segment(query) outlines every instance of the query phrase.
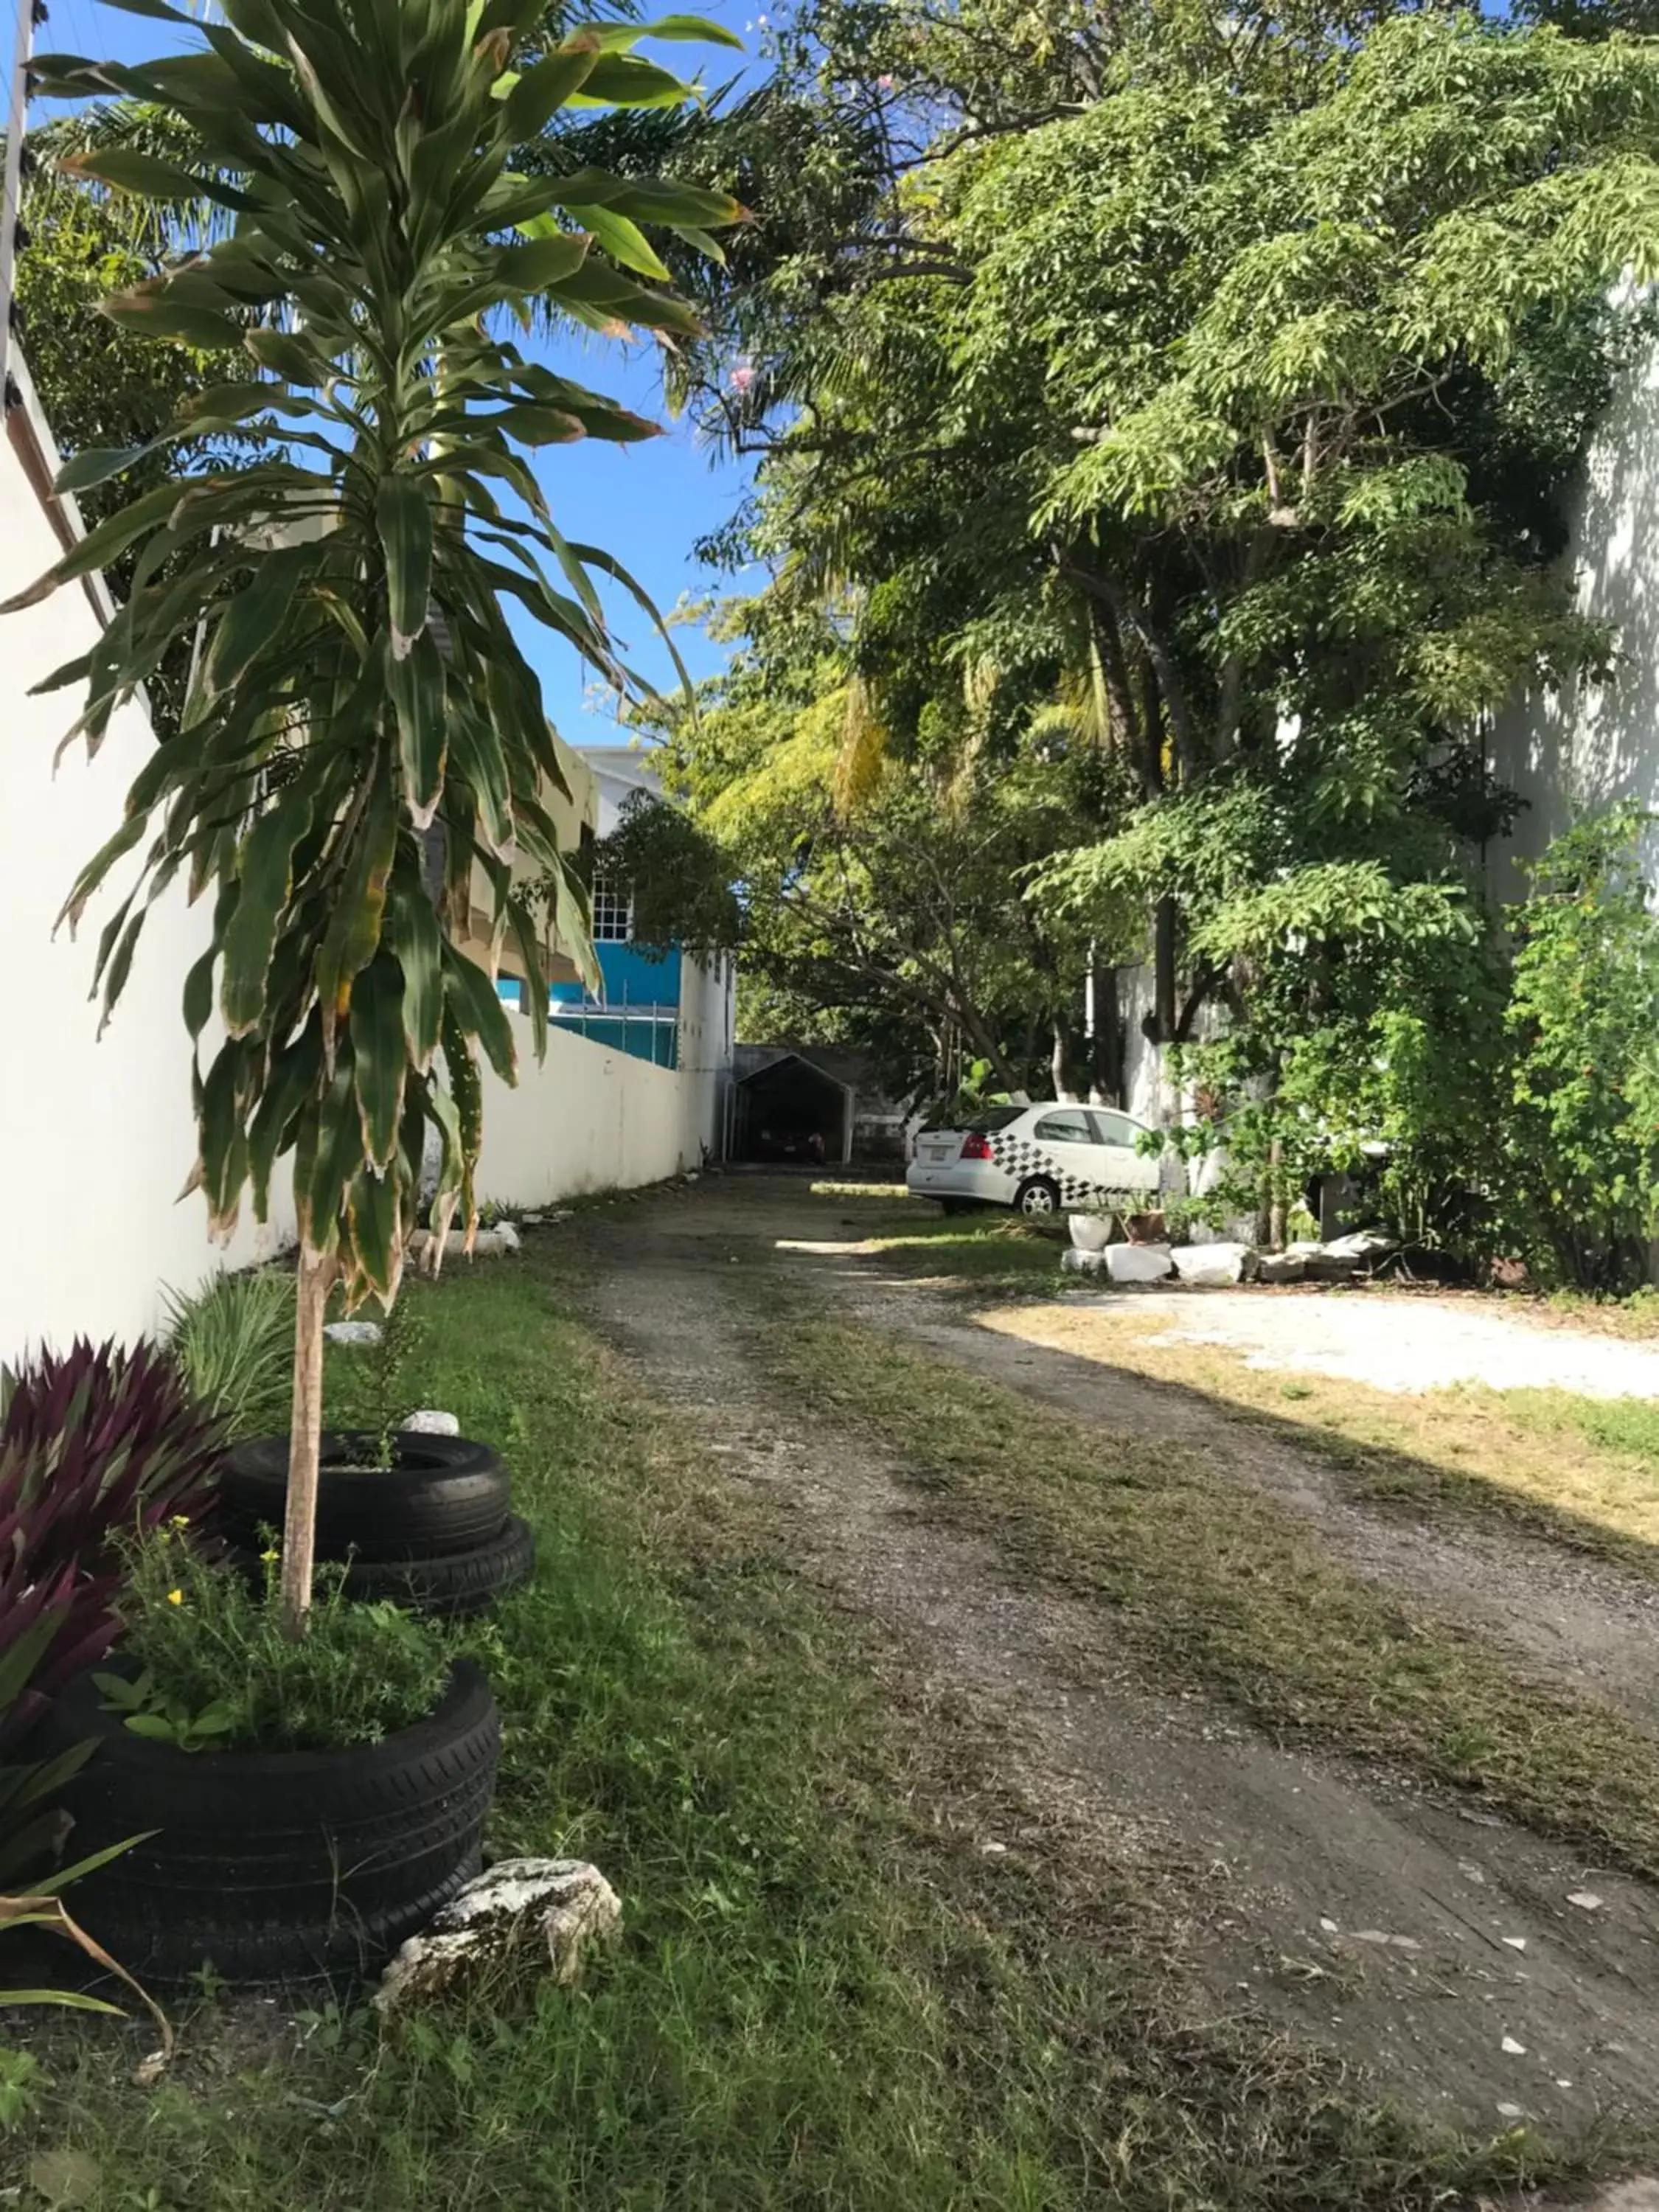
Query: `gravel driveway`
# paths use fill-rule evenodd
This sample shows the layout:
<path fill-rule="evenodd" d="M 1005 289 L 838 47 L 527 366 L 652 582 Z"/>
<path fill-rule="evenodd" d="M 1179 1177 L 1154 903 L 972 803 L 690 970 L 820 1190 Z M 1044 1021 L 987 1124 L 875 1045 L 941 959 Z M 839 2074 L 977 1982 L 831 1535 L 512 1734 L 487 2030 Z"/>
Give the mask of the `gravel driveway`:
<path fill-rule="evenodd" d="M 1494 1389 L 1557 1389 L 1596 1398 L 1659 1398 L 1659 1350 L 1481 1309 L 1459 1299 L 1368 1292 L 1285 1293 L 1244 1290 L 1197 1292 L 1120 1291 L 1097 1300 L 1067 1302 L 1168 1318 L 1164 1342 L 1222 1346 L 1241 1352 L 1250 1368 L 1316 1373 L 1399 1393 L 1420 1393 L 1462 1383 Z"/>

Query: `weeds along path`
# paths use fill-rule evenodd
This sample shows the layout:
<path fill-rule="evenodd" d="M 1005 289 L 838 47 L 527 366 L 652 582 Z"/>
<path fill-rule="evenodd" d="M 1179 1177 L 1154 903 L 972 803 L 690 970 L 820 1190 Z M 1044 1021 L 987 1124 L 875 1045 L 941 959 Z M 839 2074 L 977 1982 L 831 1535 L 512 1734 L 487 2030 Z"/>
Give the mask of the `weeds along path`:
<path fill-rule="evenodd" d="M 1185 1448 L 1122 1432 L 1139 1412 L 1117 1407 L 1118 1448 L 1095 1407 L 1035 1405 L 1006 1361 L 971 1359 L 936 1302 L 834 1255 L 835 1206 L 772 1185 L 723 1184 L 688 1200 L 646 1200 L 590 1228 L 595 1322 L 768 1516 L 781 1555 L 896 1638 L 930 1692 L 963 1698 L 998 1722 L 1012 1789 L 1030 1808 L 1030 1833 L 988 1839 L 1013 1856 L 1040 1835 L 1047 1854 L 1081 1833 L 1160 1890 L 1212 2014 L 1252 2006 L 1369 2067 L 1419 2109 L 1490 2130 L 1524 2117 L 1571 2130 L 1608 2112 L 1651 2114 L 1659 2053 L 1659 1746 L 1632 1714 L 1532 1674 L 1526 1656 L 1353 1571 L 1294 1501 L 1206 1466 L 1204 1413 L 1187 1406 Z"/>

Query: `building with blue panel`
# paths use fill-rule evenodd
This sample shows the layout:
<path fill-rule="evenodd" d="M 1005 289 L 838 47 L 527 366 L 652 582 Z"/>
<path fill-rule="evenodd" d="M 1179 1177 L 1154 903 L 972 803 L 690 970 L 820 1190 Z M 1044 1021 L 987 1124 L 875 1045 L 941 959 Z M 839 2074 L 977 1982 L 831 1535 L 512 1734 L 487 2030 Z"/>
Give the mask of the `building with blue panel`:
<path fill-rule="evenodd" d="M 602 989 L 592 993 L 577 981 L 552 985 L 550 1012 L 560 1025 L 659 1066 L 728 1078 L 735 1030 L 735 963 L 725 955 L 706 960 L 686 954 L 678 946 L 648 950 L 633 942 L 633 899 L 629 887 L 599 881 L 592 887 L 592 938 L 602 978 Z M 660 798 L 660 785 L 648 765 L 648 755 L 631 748 L 582 747 L 598 787 L 596 835 L 602 840 L 615 828 L 623 805 L 636 794 Z"/>

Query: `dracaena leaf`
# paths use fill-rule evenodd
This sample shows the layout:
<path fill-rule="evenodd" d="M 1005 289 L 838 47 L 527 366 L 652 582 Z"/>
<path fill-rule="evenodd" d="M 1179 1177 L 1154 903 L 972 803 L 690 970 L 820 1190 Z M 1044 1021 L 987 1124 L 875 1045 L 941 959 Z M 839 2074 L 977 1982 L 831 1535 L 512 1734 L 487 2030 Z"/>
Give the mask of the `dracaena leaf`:
<path fill-rule="evenodd" d="M 433 516 L 428 479 L 410 473 L 392 473 L 382 478 L 377 495 L 377 523 L 386 566 L 392 654 L 397 662 L 406 659 L 426 627 L 432 582 L 433 555 Z"/>
<path fill-rule="evenodd" d="M 313 799 L 311 789 L 296 786 L 257 821 L 244 841 L 239 872 L 240 896 L 222 939 L 222 1012 L 231 1036 L 243 1036 L 258 1026 L 265 1012 L 267 981 L 278 928 L 290 896 L 294 853 L 312 825 Z"/>

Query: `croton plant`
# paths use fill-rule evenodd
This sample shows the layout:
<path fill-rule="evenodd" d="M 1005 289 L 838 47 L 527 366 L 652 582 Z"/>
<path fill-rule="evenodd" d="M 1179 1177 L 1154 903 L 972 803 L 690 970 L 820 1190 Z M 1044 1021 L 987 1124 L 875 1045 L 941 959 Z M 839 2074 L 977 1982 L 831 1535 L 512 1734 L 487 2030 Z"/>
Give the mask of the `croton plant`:
<path fill-rule="evenodd" d="M 485 884 L 494 950 L 513 938 L 541 1051 L 548 1001 L 531 879 L 556 884 L 558 934 L 590 960 L 581 890 L 568 874 L 549 801 L 562 780 L 538 681 L 503 609 L 511 600 L 623 690 L 639 689 L 612 649 L 594 576 L 628 580 L 605 552 L 562 536 L 525 448 L 650 436 L 655 426 L 526 355 L 514 336 L 547 319 L 668 342 L 696 327 L 641 226 L 664 225 L 715 252 L 710 233 L 743 212 L 721 192 L 538 160 L 535 175 L 515 171 L 514 149 L 543 137 L 563 109 L 678 104 L 690 88 L 632 50 L 641 38 L 732 40 L 696 18 L 585 26 L 549 41 L 544 0 L 226 0 L 200 25 L 160 0 L 117 0 L 197 33 L 197 47 L 134 65 L 48 56 L 35 64 L 37 89 L 60 99 L 126 95 L 170 113 L 198 155 L 188 165 L 121 148 L 78 156 L 79 173 L 168 206 L 191 200 L 220 211 L 217 241 L 105 306 L 117 322 L 158 339 L 241 351 L 246 376 L 189 399 L 172 435 L 222 456 L 130 503 L 11 604 L 20 608 L 134 549 L 133 589 L 98 643 L 47 681 L 86 692 L 76 729 L 91 743 L 182 637 L 200 639 L 195 679 L 176 735 L 157 744 L 131 790 L 122 826 L 85 868 L 64 909 L 72 923 L 118 866 L 137 854 L 136 877 L 104 928 L 96 963 L 107 1012 L 125 985 L 149 903 L 177 878 L 213 899 L 210 942 L 184 982 L 184 1016 L 195 1048 L 200 1182 L 216 1230 L 228 1231 L 246 1197 L 263 1219 L 278 1161 L 290 1160 L 301 1244 L 293 1439 L 283 1551 L 284 1597 L 296 1633 L 308 1604 L 319 1453 L 322 1323 L 331 1286 L 390 1305 L 415 1218 L 428 1133 L 435 1131 L 437 1249 L 459 1207 L 470 1227 L 481 1125 L 480 1055 L 511 1083 L 516 1048 L 489 969 L 449 933 Z M 114 477 L 138 456 L 116 450 L 78 453 L 58 479 L 70 490 Z"/>

